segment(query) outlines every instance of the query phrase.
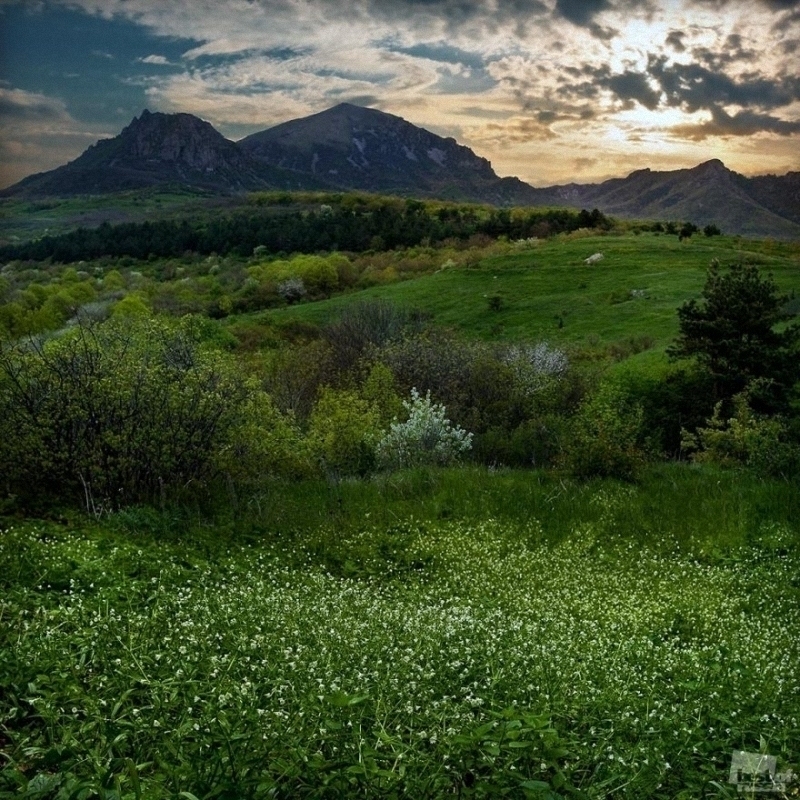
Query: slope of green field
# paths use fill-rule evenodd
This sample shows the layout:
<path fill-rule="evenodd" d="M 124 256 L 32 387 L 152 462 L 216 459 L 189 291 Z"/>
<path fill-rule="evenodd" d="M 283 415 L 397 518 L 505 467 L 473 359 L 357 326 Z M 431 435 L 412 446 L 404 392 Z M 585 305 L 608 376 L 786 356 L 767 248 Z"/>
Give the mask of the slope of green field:
<path fill-rule="evenodd" d="M 44 200 L 25 200 L 6 198 L 0 200 L 0 244 L 24 242 L 47 235 L 61 235 L 79 227 L 92 228 L 104 223 L 138 222 L 208 212 L 209 208 L 225 208 L 235 203 L 235 199 L 223 197 L 213 198 L 202 192 L 175 187 L 174 189 L 151 189 L 133 190 L 106 196 L 55 198 Z"/>
<path fill-rule="evenodd" d="M 630 337 L 651 337 L 656 348 L 664 347 L 677 333 L 676 307 L 701 292 L 709 262 L 716 257 L 722 266 L 737 262 L 757 264 L 766 272 L 772 273 L 782 292 L 800 291 L 800 245 L 747 241 L 737 237 L 696 237 L 681 243 L 673 236 L 651 234 L 584 237 L 557 237 L 515 254 L 488 258 L 472 269 L 442 269 L 435 274 L 317 302 L 249 315 L 248 319 L 281 322 L 301 320 L 319 324 L 335 319 L 345 305 L 357 298 L 377 297 L 432 315 L 434 321 L 482 339 L 544 339 L 563 344 L 608 344 Z M 592 266 L 583 262 L 595 253 L 603 253 L 603 259 Z M 499 297 L 499 309 L 491 308 L 493 296 Z"/>

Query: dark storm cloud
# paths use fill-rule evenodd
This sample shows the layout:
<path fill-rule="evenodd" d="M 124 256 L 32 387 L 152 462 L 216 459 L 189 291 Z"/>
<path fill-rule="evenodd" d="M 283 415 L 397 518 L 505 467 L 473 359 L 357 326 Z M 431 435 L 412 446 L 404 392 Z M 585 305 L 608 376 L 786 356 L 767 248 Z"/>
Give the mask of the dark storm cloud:
<path fill-rule="evenodd" d="M 605 28 L 597 24 L 595 20 L 596 15 L 604 11 L 611 10 L 624 13 L 629 13 L 639 10 L 652 13 L 654 6 L 652 0 L 556 0 L 555 15 L 564 19 L 578 26 L 585 27 L 597 38 L 604 40 L 608 40 L 617 36 L 618 32 L 610 28 Z"/>
<path fill-rule="evenodd" d="M 773 9 L 778 11 L 796 9 L 800 8 L 800 0 L 761 0 L 762 3 Z"/>
<path fill-rule="evenodd" d="M 713 71 L 699 64 L 679 64 L 667 65 L 667 58 L 651 56 L 647 72 L 659 85 L 665 94 L 667 104 L 692 112 L 718 105 L 731 104 L 747 107 L 753 106 L 762 109 L 772 109 L 788 105 L 800 98 L 800 77 L 790 77 L 770 79 L 758 75 L 750 74 L 737 81 L 718 71 Z"/>
<path fill-rule="evenodd" d="M 599 96 L 600 90 L 605 89 L 609 91 L 627 107 L 632 107 L 634 101 L 651 110 L 656 110 L 660 101 L 660 93 L 649 84 L 647 74 L 628 71 L 613 75 L 607 65 L 596 68 L 585 64 L 581 69 L 572 68 L 571 73 L 574 77 L 583 76 L 589 79 L 578 83 L 562 84 L 557 93 L 563 97 L 579 97 L 583 99 L 592 99 Z"/>
<path fill-rule="evenodd" d="M 559 15 L 578 26 L 588 26 L 592 22 L 595 15 L 602 11 L 611 7 L 609 0 L 556 0 L 555 12 Z"/>
<path fill-rule="evenodd" d="M 682 31 L 672 30 L 666 39 L 666 44 L 673 48 L 677 52 L 683 52 L 687 49 L 682 41 L 686 34 Z"/>
<path fill-rule="evenodd" d="M 659 106 L 660 94 L 649 85 L 645 76 L 639 73 L 627 71 L 621 74 L 614 75 L 604 81 L 604 85 L 609 89 L 620 99 L 628 102 L 635 101 L 650 110 L 654 110 Z"/>
<path fill-rule="evenodd" d="M 800 23 L 800 5 L 797 8 L 784 14 L 777 20 L 773 27 L 773 31 L 778 32 L 784 31 L 789 26 Z"/>
<path fill-rule="evenodd" d="M 697 124 L 682 125 L 671 128 L 672 132 L 680 137 L 700 141 L 712 136 L 751 136 L 762 132 L 771 133 L 783 136 L 788 136 L 800 133 L 800 121 L 788 121 L 766 114 L 761 114 L 746 110 L 730 115 L 721 108 L 715 106 L 710 109 L 713 118 L 709 121 Z"/>
<path fill-rule="evenodd" d="M 481 69 L 485 66 L 483 56 L 479 53 L 471 52 L 446 44 L 419 44 L 408 47 L 395 46 L 388 44 L 385 48 L 391 51 L 419 57 L 438 62 L 456 65 L 463 65 L 475 69 Z"/>
<path fill-rule="evenodd" d="M 696 59 L 712 69 L 718 71 L 725 66 L 734 63 L 754 63 L 758 61 L 760 56 L 756 51 L 744 47 L 742 36 L 735 34 L 730 34 L 718 51 L 703 47 L 694 48 L 691 53 Z"/>

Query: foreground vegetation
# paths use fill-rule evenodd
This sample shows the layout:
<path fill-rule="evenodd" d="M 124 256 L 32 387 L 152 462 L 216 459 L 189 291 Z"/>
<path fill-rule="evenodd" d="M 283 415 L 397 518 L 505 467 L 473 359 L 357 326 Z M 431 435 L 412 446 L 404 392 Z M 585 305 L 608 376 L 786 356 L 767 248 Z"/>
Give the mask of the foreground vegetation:
<path fill-rule="evenodd" d="M 0 277 L 0 797 L 71 798 L 450 797 L 730 797 L 727 773 L 733 749 L 768 753 L 797 771 L 800 748 L 800 584 L 800 342 L 797 245 L 747 241 L 679 227 L 621 226 L 587 212 L 525 213 L 370 197 L 253 197 L 251 214 L 76 233 L 30 244 L 51 251 L 44 261 L 9 261 Z M 228 236 L 225 253 L 102 255 L 91 261 L 63 265 L 71 247 L 137 245 L 160 233 L 169 252 L 215 233 Z M 301 238 L 300 252 L 283 253 L 253 237 L 268 230 Z M 358 236 L 351 251 L 319 251 L 320 239 Z"/>
<path fill-rule="evenodd" d="M 187 529 L 187 517 L 134 509 L 114 515 L 99 526 L 14 523 L 0 537 L 3 595 L 3 797 L 221 797 L 734 797 L 726 778 L 734 748 L 777 755 L 781 771 L 800 757 L 798 570 L 800 566 L 799 498 L 788 486 L 707 469 L 661 468 L 649 472 L 638 487 L 605 481 L 577 485 L 539 473 L 412 472 L 370 483 L 275 485 L 275 513 L 241 514 L 226 537 L 224 520 L 212 530 Z"/>

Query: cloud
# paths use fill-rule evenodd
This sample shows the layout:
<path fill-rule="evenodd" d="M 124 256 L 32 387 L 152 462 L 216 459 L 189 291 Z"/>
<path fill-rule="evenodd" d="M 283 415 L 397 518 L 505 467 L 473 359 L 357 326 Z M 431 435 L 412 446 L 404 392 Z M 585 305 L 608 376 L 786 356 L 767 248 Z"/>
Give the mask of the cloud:
<path fill-rule="evenodd" d="M 701 46 L 692 49 L 693 57 L 715 71 L 720 71 L 728 65 L 740 63 L 755 63 L 759 61 L 760 55 L 756 50 L 744 47 L 744 38 L 739 34 L 731 34 L 715 49 Z"/>
<path fill-rule="evenodd" d="M 624 101 L 635 101 L 646 108 L 653 110 L 658 107 L 661 94 L 650 86 L 645 75 L 638 73 L 628 71 L 608 77 L 602 83 L 617 96 Z"/>
<path fill-rule="evenodd" d="M 61 124 L 71 120 L 66 110 L 65 104 L 59 99 L 40 94 L 17 89 L 0 87 L 0 119 L 4 128 L 21 123 L 35 123 L 40 125 Z"/>
<path fill-rule="evenodd" d="M 647 73 L 660 87 L 666 96 L 668 105 L 683 108 L 691 113 L 700 109 L 708 109 L 716 105 L 732 105 L 770 109 L 786 106 L 800 99 L 800 77 L 794 75 L 774 78 L 753 74 L 744 76 L 738 81 L 719 71 L 713 71 L 699 64 L 669 64 L 666 56 L 650 56 Z"/>
<path fill-rule="evenodd" d="M 442 42 L 437 43 L 421 43 L 406 47 L 387 43 L 386 48 L 388 50 L 426 59 L 433 61 L 451 64 L 459 64 L 476 69 L 483 69 L 485 64 L 484 57 L 481 53 L 467 51 Z"/>
<path fill-rule="evenodd" d="M 58 98 L 0 85 L 0 187 L 6 187 L 32 173 L 56 167 L 77 156 L 90 144 L 96 141 L 102 133 L 98 130 L 84 127 L 69 114 L 63 101 Z"/>
<path fill-rule="evenodd" d="M 556 119 L 547 112 L 542 112 L 535 118 L 515 118 L 502 123 L 489 123 L 484 126 L 479 138 L 483 143 L 491 143 L 497 146 L 508 146 L 513 144 L 554 139 L 557 135 L 548 124 Z"/>
<path fill-rule="evenodd" d="M 765 114 L 760 114 L 745 110 L 730 116 L 723 108 L 713 106 L 711 110 L 711 120 L 696 124 L 674 126 L 671 130 L 672 135 L 697 141 L 701 141 L 713 136 L 720 137 L 745 137 L 763 133 L 769 133 L 781 136 L 790 136 L 800 133 L 800 121 L 789 121 Z"/>
<path fill-rule="evenodd" d="M 674 51 L 681 53 L 686 50 L 683 40 L 686 35 L 684 31 L 674 30 L 669 33 L 666 39 L 666 44 L 670 46 Z"/>
<path fill-rule="evenodd" d="M 577 97 L 589 100 L 598 100 L 604 88 L 615 98 L 622 101 L 624 108 L 631 108 L 635 102 L 650 110 L 656 109 L 660 105 L 661 94 L 659 90 L 650 85 L 652 80 L 647 74 L 627 70 L 613 75 L 607 64 L 596 68 L 588 64 L 579 69 L 575 68 L 570 72 L 575 77 L 580 76 L 589 79 L 578 82 L 563 81 L 557 92 L 563 97 Z"/>
<path fill-rule="evenodd" d="M 608 0 L 556 0 L 555 12 L 569 21 L 580 26 L 588 26 L 593 20 L 595 15 L 611 7 Z"/>
<path fill-rule="evenodd" d="M 798 7 L 798 0 L 747 0 L 747 6 L 752 3 L 774 12 L 780 12 L 786 10 L 794 9 Z M 721 9 L 731 5 L 741 4 L 743 0 L 691 0 L 696 6 L 709 6 L 714 8 Z"/>
<path fill-rule="evenodd" d="M 145 57 L 140 59 L 141 63 L 149 64 L 154 65 L 161 65 L 165 66 L 172 65 L 166 57 L 159 55 L 149 55 Z"/>

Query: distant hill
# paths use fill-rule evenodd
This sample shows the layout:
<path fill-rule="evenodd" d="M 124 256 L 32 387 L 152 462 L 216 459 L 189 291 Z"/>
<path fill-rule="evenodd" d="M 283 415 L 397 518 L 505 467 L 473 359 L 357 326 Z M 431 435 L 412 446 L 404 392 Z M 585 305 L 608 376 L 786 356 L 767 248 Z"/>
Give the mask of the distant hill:
<path fill-rule="evenodd" d="M 596 207 L 608 214 L 626 218 L 665 220 L 689 220 L 699 225 L 716 224 L 725 232 L 757 236 L 773 236 L 783 238 L 800 238 L 800 173 L 790 173 L 783 177 L 772 176 L 748 178 L 726 168 L 721 161 L 714 159 L 690 169 L 660 172 L 647 169 L 635 171 L 625 178 L 612 179 L 599 184 L 556 186 L 539 190 L 537 201 L 579 207 Z"/>
<path fill-rule="evenodd" d="M 577 184 L 535 188 L 516 178 L 499 178 L 488 161 L 451 138 L 444 138 L 388 113 L 344 103 L 322 112 L 256 133 L 236 143 L 224 138 L 209 124 L 189 114 L 142 113 L 116 137 L 98 142 L 74 161 L 49 172 L 31 176 L 1 192 L 0 196 L 33 198 L 108 193 L 154 186 L 178 186 L 223 193 L 273 189 L 365 191 L 488 203 L 500 206 L 568 206 L 598 210 L 622 218 L 691 221 L 700 225 L 715 224 L 727 233 L 800 239 L 800 173 L 749 178 L 728 169 L 716 159 L 690 169 L 661 172 L 646 169 L 598 184 Z"/>

